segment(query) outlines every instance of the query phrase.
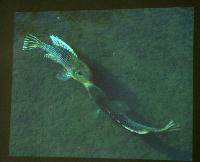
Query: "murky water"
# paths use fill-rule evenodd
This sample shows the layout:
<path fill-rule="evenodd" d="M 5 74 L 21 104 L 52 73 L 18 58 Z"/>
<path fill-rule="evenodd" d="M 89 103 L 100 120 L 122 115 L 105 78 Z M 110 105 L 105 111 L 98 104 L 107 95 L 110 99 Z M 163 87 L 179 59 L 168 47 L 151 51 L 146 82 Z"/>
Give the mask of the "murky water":
<path fill-rule="evenodd" d="M 15 22 L 15 32 L 13 52 L 12 103 L 10 145 L 10 156 L 39 156 L 112 158 L 184 160 L 191 160 L 192 154 L 192 75 L 193 49 L 193 8 L 161 8 L 159 9 L 144 9 L 88 11 L 48 12 L 40 12 L 36 13 L 24 12 L 16 13 Z M 89 98 L 86 90 L 78 82 L 71 80 L 64 82 L 57 80 L 55 76 L 62 68 L 57 64 L 43 57 L 44 52 L 38 49 L 25 52 L 22 48 L 24 36 L 28 33 L 32 33 L 45 42 L 50 43 L 49 34 L 57 35 L 72 46 L 79 56 L 88 63 L 93 73 L 95 83 L 103 89 L 110 98 L 126 102 L 133 109 L 135 118 L 156 127 L 161 127 L 172 119 L 181 125 L 181 130 L 177 132 L 172 132 L 155 135 L 149 135 L 141 136 L 132 134 L 118 126 L 106 115 L 102 111 L 98 112 L 98 106 Z"/>

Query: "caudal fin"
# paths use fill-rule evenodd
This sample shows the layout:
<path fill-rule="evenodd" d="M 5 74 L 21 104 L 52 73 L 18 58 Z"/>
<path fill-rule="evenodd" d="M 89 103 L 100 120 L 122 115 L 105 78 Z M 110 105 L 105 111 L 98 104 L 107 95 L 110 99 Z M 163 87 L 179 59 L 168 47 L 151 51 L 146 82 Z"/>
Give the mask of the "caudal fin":
<path fill-rule="evenodd" d="M 172 119 L 170 122 L 169 120 L 169 123 L 164 127 L 160 129 L 161 133 L 163 131 L 176 131 L 180 130 L 180 125 L 176 124 L 175 123 Z"/>
<path fill-rule="evenodd" d="M 29 50 L 35 48 L 41 48 L 42 47 L 42 43 L 38 38 L 33 35 L 29 34 L 27 34 L 24 39 L 24 43 L 22 49 L 23 50 Z"/>

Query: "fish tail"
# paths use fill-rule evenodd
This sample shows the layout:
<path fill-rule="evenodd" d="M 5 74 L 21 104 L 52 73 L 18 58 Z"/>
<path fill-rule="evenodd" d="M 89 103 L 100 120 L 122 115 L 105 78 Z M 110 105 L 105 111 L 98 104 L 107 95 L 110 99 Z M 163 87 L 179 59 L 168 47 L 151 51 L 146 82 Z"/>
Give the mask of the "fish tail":
<path fill-rule="evenodd" d="M 27 34 L 24 39 L 24 43 L 22 49 L 23 50 L 28 50 L 36 48 L 42 48 L 43 46 L 43 42 L 41 42 L 38 38 L 33 35 L 29 34 Z"/>
<path fill-rule="evenodd" d="M 167 131 L 176 131 L 180 130 L 180 125 L 176 124 L 174 124 L 176 123 L 172 120 L 167 123 L 169 124 L 166 124 L 166 126 L 160 129 L 160 132 Z"/>

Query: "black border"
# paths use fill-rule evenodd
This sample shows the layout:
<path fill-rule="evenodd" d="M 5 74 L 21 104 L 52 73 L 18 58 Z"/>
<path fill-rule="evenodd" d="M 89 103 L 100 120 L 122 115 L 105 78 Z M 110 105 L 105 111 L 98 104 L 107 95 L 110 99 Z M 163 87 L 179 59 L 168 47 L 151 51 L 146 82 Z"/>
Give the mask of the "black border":
<path fill-rule="evenodd" d="M 27 162 L 35 161 L 33 162 L 56 161 L 60 162 L 67 161 L 133 161 L 160 161 L 158 160 L 123 160 L 101 159 L 75 158 L 58 158 L 50 157 L 46 158 L 18 157 L 9 157 L 9 130 L 10 116 L 11 82 L 12 55 L 13 33 L 13 27 L 14 13 L 17 11 L 50 11 L 73 10 L 82 10 L 86 9 L 90 10 L 113 9 L 149 8 L 182 7 L 194 7 L 194 53 L 193 66 L 194 70 L 193 75 L 193 99 L 194 103 L 193 112 L 194 117 L 193 120 L 193 161 L 200 161 L 199 155 L 200 147 L 199 137 L 200 132 L 199 123 L 200 112 L 198 108 L 199 103 L 200 99 L 199 93 L 200 91 L 199 86 L 200 80 L 199 76 L 200 60 L 199 56 L 200 38 L 200 16 L 200 7 L 195 0 L 70 0 L 4 0 L 0 1 L 0 67 L 0 162 L 14 161 Z"/>

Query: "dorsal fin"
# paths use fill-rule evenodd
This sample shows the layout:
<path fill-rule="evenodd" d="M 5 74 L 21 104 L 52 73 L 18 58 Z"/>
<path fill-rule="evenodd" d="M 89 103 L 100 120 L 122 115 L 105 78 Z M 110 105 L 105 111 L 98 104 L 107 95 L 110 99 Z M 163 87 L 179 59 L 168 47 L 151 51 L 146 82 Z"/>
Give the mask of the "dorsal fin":
<path fill-rule="evenodd" d="M 76 56 L 77 56 L 73 49 L 67 44 L 63 41 L 57 36 L 53 35 L 50 36 L 50 37 L 52 41 L 53 44 L 59 46 L 68 50 L 68 51 Z"/>

